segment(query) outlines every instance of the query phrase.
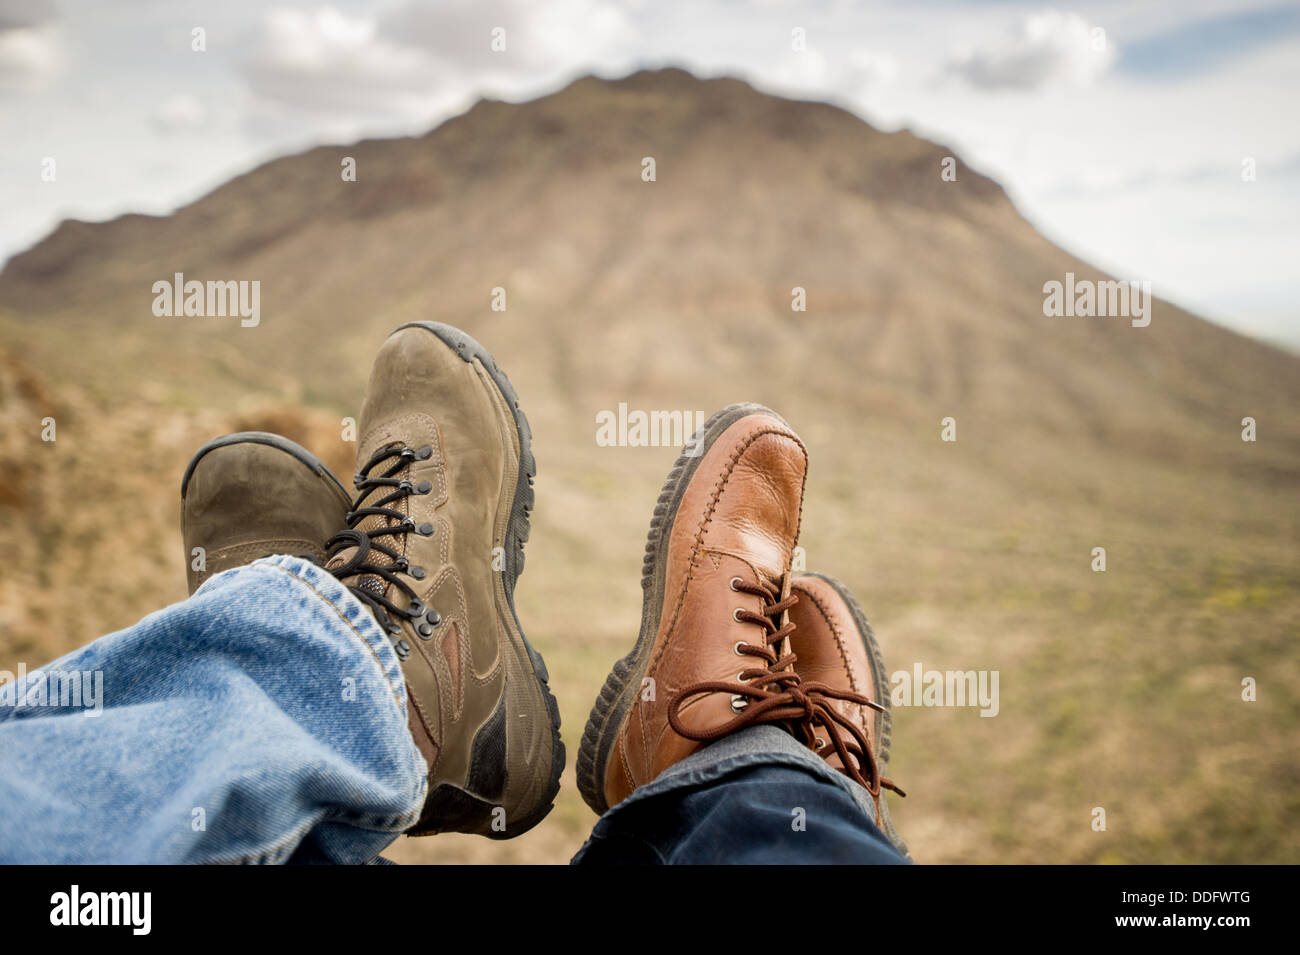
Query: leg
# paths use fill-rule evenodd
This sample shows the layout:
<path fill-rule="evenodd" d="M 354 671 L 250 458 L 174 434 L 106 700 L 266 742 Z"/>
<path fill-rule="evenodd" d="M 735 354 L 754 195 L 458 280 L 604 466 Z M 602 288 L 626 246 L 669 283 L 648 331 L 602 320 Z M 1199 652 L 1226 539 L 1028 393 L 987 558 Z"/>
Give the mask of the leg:
<path fill-rule="evenodd" d="M 580 864 L 907 864 L 907 860 L 874 823 L 870 793 L 830 769 L 788 734 L 774 727 L 760 726 L 744 730 L 707 747 L 666 771 L 653 783 L 638 790 L 603 816 L 573 863 Z"/>
<path fill-rule="evenodd" d="M 891 824 L 883 790 L 902 791 L 883 773 L 889 752 L 889 701 L 879 647 L 853 595 L 831 578 L 794 572 L 792 556 L 800 525 L 807 460 L 806 447 L 783 419 L 760 405 L 733 405 L 714 415 L 692 439 L 667 479 L 652 518 L 642 580 L 645 596 L 641 632 L 631 652 L 617 662 L 591 712 L 577 763 L 578 786 L 587 802 L 602 818 L 576 861 L 902 862 L 906 851 Z"/>
<path fill-rule="evenodd" d="M 218 574 L 192 598 L 155 613 L 128 629 L 110 634 L 0 689 L 0 806 L 0 859 L 6 862 L 131 863 L 328 861 L 367 863 L 418 817 L 424 799 L 426 766 L 407 729 L 407 699 L 398 658 L 367 608 L 330 574 L 307 560 L 279 555 Z M 81 707 L 66 690 L 72 673 L 81 680 Z"/>

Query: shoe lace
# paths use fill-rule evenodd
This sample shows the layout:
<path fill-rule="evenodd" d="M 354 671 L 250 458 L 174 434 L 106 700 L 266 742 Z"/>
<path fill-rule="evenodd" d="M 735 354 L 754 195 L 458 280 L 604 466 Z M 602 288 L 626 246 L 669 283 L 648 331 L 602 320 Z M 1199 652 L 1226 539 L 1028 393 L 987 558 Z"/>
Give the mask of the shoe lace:
<path fill-rule="evenodd" d="M 355 577 L 355 583 L 345 584 L 351 592 L 372 609 L 377 619 L 389 633 L 396 634 L 402 629 L 393 617 L 418 618 L 427 610 L 412 588 L 398 575 L 411 567 L 405 555 L 382 538 L 400 538 L 411 532 L 432 534 L 431 525 L 418 525 L 404 512 L 394 506 L 413 494 L 428 493 L 427 481 L 417 485 L 399 475 L 415 460 L 428 457 L 431 452 L 428 448 L 415 449 L 402 445 L 391 445 L 375 451 L 353 480 L 358 493 L 346 518 L 348 526 L 326 541 L 327 563 L 351 547 L 356 549 L 343 564 L 329 569 L 341 582 Z M 394 585 L 411 599 L 404 610 L 388 598 L 386 585 Z M 381 518 L 383 524 L 362 529 L 359 525 L 371 518 Z M 383 487 L 391 490 L 367 504 L 365 499 Z M 391 462 L 381 474 L 373 473 L 386 462 Z"/>
<path fill-rule="evenodd" d="M 820 753 L 826 745 L 814 730 L 822 726 L 827 741 L 839 757 L 847 775 L 868 790 L 878 803 L 882 788 L 906 796 L 894 781 L 881 775 L 864 728 L 832 707 L 831 701 L 846 701 L 884 712 L 884 707 L 862 694 L 817 682 L 804 682 L 792 668 L 798 657 L 792 651 L 780 656 L 777 648 L 796 630 L 792 620 L 780 627 L 779 617 L 799 600 L 794 592 L 782 600 L 779 590 L 764 583 L 754 584 L 737 577 L 730 582 L 734 590 L 761 597 L 764 601 L 761 614 L 743 608 L 735 611 L 735 619 L 763 627 L 764 637 L 762 644 L 736 643 L 736 653 L 760 659 L 764 665 L 741 670 L 736 681 L 702 681 L 684 687 L 669 701 L 668 718 L 673 730 L 683 737 L 703 742 L 712 741 L 752 725 L 784 722 L 800 728 L 807 742 Z M 704 730 L 691 729 L 682 722 L 680 714 L 687 701 L 714 693 L 730 694 L 734 718 L 724 724 Z"/>

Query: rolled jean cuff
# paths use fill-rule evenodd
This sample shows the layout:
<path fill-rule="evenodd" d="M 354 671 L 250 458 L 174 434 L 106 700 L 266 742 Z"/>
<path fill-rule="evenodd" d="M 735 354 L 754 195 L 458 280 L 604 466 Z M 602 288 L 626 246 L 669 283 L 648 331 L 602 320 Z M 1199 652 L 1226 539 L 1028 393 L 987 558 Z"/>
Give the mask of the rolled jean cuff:
<path fill-rule="evenodd" d="M 826 761 L 781 729 L 770 725 L 758 725 L 741 730 L 720 739 L 666 769 L 648 784 L 639 787 L 601 817 L 592 833 L 593 839 L 614 824 L 619 813 L 644 801 L 676 791 L 701 789 L 743 769 L 765 766 L 786 766 L 799 769 L 846 792 L 862 811 L 867 821 L 874 826 L 876 809 L 874 800 L 865 788 L 829 766 Z"/>
<path fill-rule="evenodd" d="M 304 558 L 287 555 L 274 555 L 254 561 L 249 567 L 275 568 L 296 579 L 300 585 L 327 602 L 367 650 L 387 682 L 402 718 L 407 718 L 407 702 L 405 681 L 397 653 L 378 624 L 371 610 L 327 570 Z M 196 592 L 195 597 L 221 584 L 217 582 L 241 572 L 245 568 L 233 568 L 210 577 Z"/>

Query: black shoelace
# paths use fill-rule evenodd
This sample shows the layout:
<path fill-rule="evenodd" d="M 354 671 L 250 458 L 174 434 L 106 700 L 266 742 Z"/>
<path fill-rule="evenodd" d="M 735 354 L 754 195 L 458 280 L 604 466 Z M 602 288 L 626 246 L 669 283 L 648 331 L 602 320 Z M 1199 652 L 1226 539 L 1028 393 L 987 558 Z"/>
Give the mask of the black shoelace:
<path fill-rule="evenodd" d="M 392 445 L 375 452 L 353 480 L 358 494 L 347 516 L 348 527 L 338 532 L 325 543 L 328 561 L 352 546 L 356 550 L 343 565 L 331 569 L 331 573 L 340 580 L 356 577 L 356 582 L 347 588 L 372 610 L 380 624 L 391 634 L 400 634 L 401 628 L 394 618 L 406 617 L 413 620 L 426 614 L 426 608 L 400 574 L 408 572 L 418 580 L 424 576 L 423 568 L 412 568 L 407 558 L 381 539 L 411 533 L 432 536 L 432 524 L 417 524 L 394 505 L 411 495 L 431 493 L 432 485 L 426 481 L 416 484 L 396 476 L 416 460 L 425 460 L 431 456 L 432 448 L 413 449 L 400 445 Z M 407 609 L 401 608 L 385 595 L 390 583 L 410 597 Z M 369 517 L 381 517 L 388 521 L 386 526 L 364 531 L 357 528 L 359 524 Z M 366 498 L 379 488 L 392 488 L 385 496 L 363 506 Z M 378 564 L 371 559 L 372 551 L 382 554 L 388 560 Z M 391 465 L 376 477 L 372 472 L 391 459 Z"/>

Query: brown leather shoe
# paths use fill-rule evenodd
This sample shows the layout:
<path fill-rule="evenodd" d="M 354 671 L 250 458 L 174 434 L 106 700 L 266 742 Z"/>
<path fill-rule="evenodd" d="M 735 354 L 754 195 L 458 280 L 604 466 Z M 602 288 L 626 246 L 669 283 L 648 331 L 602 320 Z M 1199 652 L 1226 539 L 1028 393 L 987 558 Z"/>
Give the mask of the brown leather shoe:
<path fill-rule="evenodd" d="M 357 497 L 344 529 L 331 540 L 328 568 L 371 608 L 401 658 L 407 685 L 410 730 L 429 767 L 429 796 L 411 836 L 454 830 L 508 839 L 536 825 L 552 808 L 564 762 L 557 708 L 542 658 L 526 640 L 514 609 L 513 590 L 523 567 L 535 472 L 530 431 L 511 383 L 484 348 L 460 330 L 436 322 L 399 327 L 385 342 L 374 362 L 359 423 Z"/>
<path fill-rule="evenodd" d="M 186 469 L 181 485 L 181 518 L 189 591 L 192 595 L 211 575 L 274 554 L 292 554 L 323 563 L 325 541 L 342 525 L 349 507 L 349 495 L 328 468 L 301 446 L 278 435 L 262 432 L 244 432 L 213 439 L 200 448 Z M 194 551 L 202 547 L 202 561 Z"/>
<path fill-rule="evenodd" d="M 756 404 L 738 404 L 719 411 L 695 435 L 669 475 L 653 515 L 643 569 L 644 604 L 641 631 L 632 651 L 616 664 L 594 706 L 583 736 L 577 766 L 579 788 L 590 808 L 601 814 L 671 765 L 701 748 L 705 743 L 749 724 L 789 720 L 804 712 L 789 704 L 787 689 L 798 684 L 785 643 L 790 633 L 788 575 L 799 528 L 807 458 L 802 441 L 777 414 Z"/>
<path fill-rule="evenodd" d="M 863 611 L 847 587 L 836 579 L 820 574 L 797 574 L 792 581 L 792 593 L 798 598 L 789 615 L 795 628 L 789 640 L 804 693 L 810 693 L 820 686 L 831 688 L 838 695 L 826 697 L 829 709 L 834 715 L 832 731 L 827 731 L 828 724 L 814 724 L 814 750 L 822 754 L 830 765 L 867 788 L 876 803 L 876 822 L 903 855 L 908 850 L 892 824 L 882 788 L 904 795 L 894 782 L 883 776 L 890 755 L 891 717 L 888 679 L 879 645 Z"/>

